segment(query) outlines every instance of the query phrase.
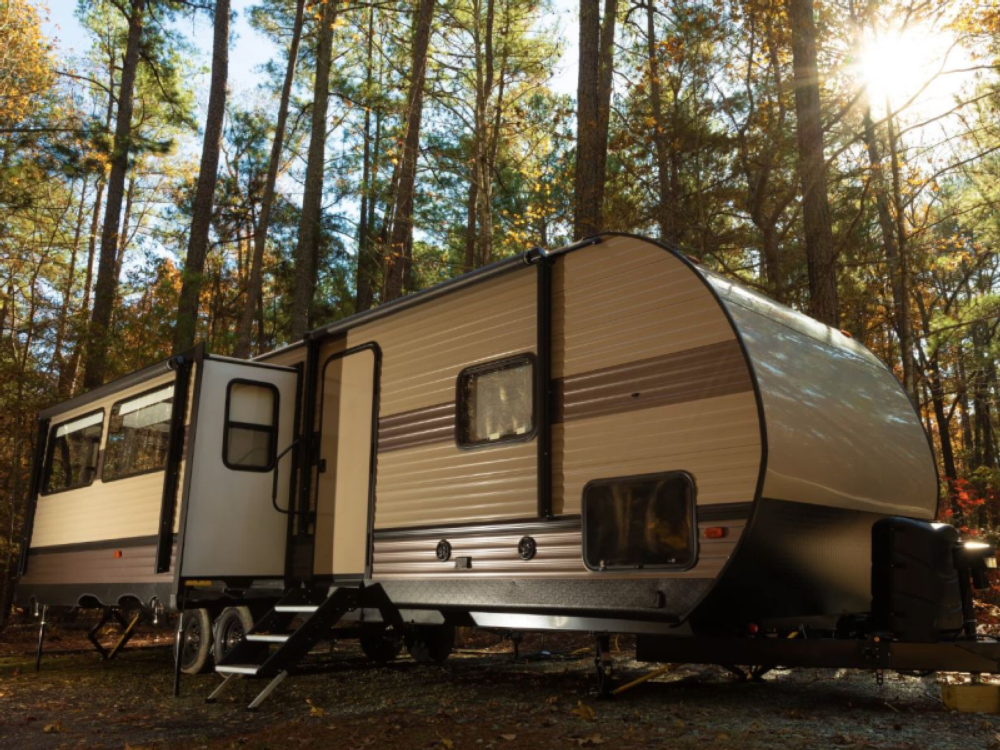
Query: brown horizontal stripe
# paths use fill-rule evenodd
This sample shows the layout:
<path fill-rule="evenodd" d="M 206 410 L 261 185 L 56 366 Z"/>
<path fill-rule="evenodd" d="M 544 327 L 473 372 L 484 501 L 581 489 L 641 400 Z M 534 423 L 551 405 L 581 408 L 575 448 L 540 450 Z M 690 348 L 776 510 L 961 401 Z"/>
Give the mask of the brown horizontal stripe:
<path fill-rule="evenodd" d="M 748 368 L 738 342 L 734 340 L 592 371 L 559 379 L 554 383 L 553 422 L 563 422 L 718 397 L 753 390 Z"/>
<path fill-rule="evenodd" d="M 413 447 L 426 444 L 453 440 L 455 427 L 455 402 L 449 402 L 380 418 L 379 423 L 379 451 L 383 452 Z"/>
<path fill-rule="evenodd" d="M 557 423 L 699 400 L 750 391 L 752 386 L 748 367 L 738 342 L 734 340 L 592 371 L 555 380 L 553 384 L 553 421 Z M 379 453 L 454 440 L 456 412 L 454 401 L 392 415 L 379 419 Z"/>

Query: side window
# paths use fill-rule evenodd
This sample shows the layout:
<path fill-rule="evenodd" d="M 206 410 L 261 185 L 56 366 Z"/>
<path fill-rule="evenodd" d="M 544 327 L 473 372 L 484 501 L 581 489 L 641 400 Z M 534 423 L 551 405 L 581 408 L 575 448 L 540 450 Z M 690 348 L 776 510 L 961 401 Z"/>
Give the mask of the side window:
<path fill-rule="evenodd" d="M 591 481 L 583 490 L 584 562 L 591 570 L 654 568 L 690 568 L 696 558 L 694 513 L 695 491 L 693 479 L 683 471 Z"/>
<path fill-rule="evenodd" d="M 277 388 L 270 384 L 244 380 L 234 380 L 229 383 L 227 390 L 223 455 L 223 462 L 229 469 L 251 471 L 271 471 L 275 454 L 278 418 L 279 394 Z"/>
<path fill-rule="evenodd" d="M 534 359 L 530 354 L 476 366 L 462 371 L 458 377 L 456 439 L 459 447 L 472 447 L 512 441 L 532 439 L 535 431 L 534 418 Z"/>
<path fill-rule="evenodd" d="M 165 469 L 167 460 L 174 386 L 172 384 L 114 403 L 111 413 L 102 474 L 102 481 L 109 481 Z"/>
<path fill-rule="evenodd" d="M 104 422 L 104 411 L 100 410 L 80 417 L 71 421 L 55 425 L 50 429 L 43 495 L 90 486 L 96 477 L 99 452 Z"/>

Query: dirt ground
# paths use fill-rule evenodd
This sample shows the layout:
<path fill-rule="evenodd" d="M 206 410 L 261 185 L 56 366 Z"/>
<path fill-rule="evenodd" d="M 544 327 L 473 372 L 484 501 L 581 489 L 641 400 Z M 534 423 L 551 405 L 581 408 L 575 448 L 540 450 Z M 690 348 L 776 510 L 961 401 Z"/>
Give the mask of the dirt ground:
<path fill-rule="evenodd" d="M 0 749 L 37 750 L 60 748 L 168 749 L 411 748 L 416 750 L 622 748 L 876 748 L 888 750 L 965 750 L 1000 747 L 1000 716 L 956 714 L 942 707 L 935 679 L 889 675 L 881 689 L 869 673 L 826 670 L 779 671 L 767 675 L 761 684 L 742 683 L 717 667 L 677 667 L 608 701 L 596 699 L 588 638 L 527 635 L 514 661 L 510 642 L 493 633 L 467 634 L 459 651 L 442 666 L 420 666 L 405 656 L 387 667 L 372 667 L 351 642 L 322 647 L 307 660 L 308 673 L 291 676 L 254 715 L 243 710 L 263 682 L 239 681 L 213 706 L 203 701 L 220 680 L 215 674 L 183 678 L 181 698 L 172 698 L 172 658 L 167 630 L 144 633 L 139 645 L 109 664 L 86 652 L 81 629 L 57 628 L 39 673 L 34 673 L 33 634 L 27 629 L 0 635 Z M 628 639 L 622 639 L 616 659 L 617 678 L 623 683 L 649 672 L 657 665 L 634 663 Z"/>

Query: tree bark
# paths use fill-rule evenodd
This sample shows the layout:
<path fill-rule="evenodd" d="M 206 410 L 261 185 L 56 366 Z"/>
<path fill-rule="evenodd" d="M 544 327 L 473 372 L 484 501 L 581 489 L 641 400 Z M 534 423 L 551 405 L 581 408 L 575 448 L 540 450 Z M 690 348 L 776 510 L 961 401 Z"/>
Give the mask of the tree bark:
<path fill-rule="evenodd" d="M 370 7 L 369 11 L 366 40 L 366 58 L 365 79 L 367 103 L 365 109 L 363 132 L 362 180 L 361 201 L 359 213 L 358 243 L 355 312 L 362 312 L 371 308 L 374 302 L 374 293 L 377 281 L 378 263 L 372 236 L 374 231 L 372 219 L 375 200 L 374 189 L 372 138 L 372 108 L 370 103 L 374 78 L 373 64 L 374 56 L 374 27 L 375 7 Z"/>
<path fill-rule="evenodd" d="M 238 324 L 234 356 L 244 358 L 250 357 L 253 321 L 262 293 L 263 266 L 270 216 L 274 200 L 276 183 L 282 155 L 291 91 L 294 79 L 303 24 L 305 0 L 297 0 L 291 40 L 288 53 L 288 60 L 280 98 L 279 108 L 268 168 L 254 240 L 245 304 Z"/>
<path fill-rule="evenodd" d="M 413 214 L 414 208 L 416 171 L 418 158 L 428 54 L 435 0 L 420 0 L 414 26 L 410 88 L 408 96 L 407 116 L 393 218 L 387 251 L 386 266 L 385 300 L 389 301 L 401 297 L 406 289 L 411 286 Z"/>
<path fill-rule="evenodd" d="M 204 139 L 193 211 L 192 221 L 180 295 L 175 332 L 174 351 L 182 351 L 194 345 L 197 327 L 197 320 L 205 263 L 209 247 L 209 238 L 225 114 L 229 51 L 230 0 L 216 0 L 214 20 L 213 55 L 210 91 Z"/>
<path fill-rule="evenodd" d="M 101 243 L 92 314 L 86 342 L 87 349 L 84 373 L 84 387 L 90 389 L 103 384 L 106 375 L 110 328 L 118 281 L 115 275 L 120 226 L 120 218 L 129 163 L 131 132 L 131 122 L 134 104 L 134 89 L 142 42 L 146 0 L 132 0 L 125 54 L 123 61 L 111 167 L 107 185 L 107 202 L 101 236 Z"/>
<path fill-rule="evenodd" d="M 798 162 L 803 194 L 803 211 L 811 308 L 810 312 L 816 319 L 833 327 L 839 327 L 839 310 L 836 271 L 836 250 L 833 237 L 831 215 L 827 191 L 828 184 L 823 139 L 813 0 L 786 0 L 791 29 L 797 122 Z"/>
<path fill-rule="evenodd" d="M 297 247 L 295 254 L 295 269 L 290 332 L 292 339 L 302 338 L 310 326 L 312 305 L 316 287 L 319 246 L 321 239 L 322 207 L 329 94 L 333 30 L 336 13 L 336 3 L 332 0 L 324 0 L 318 32 L 311 129 Z"/>
<path fill-rule="evenodd" d="M 657 166 L 658 204 L 656 210 L 657 221 L 659 226 L 660 239 L 667 242 L 677 242 L 673 218 L 675 209 L 671 187 L 670 155 L 667 140 L 666 125 L 663 114 L 659 59 L 656 37 L 655 16 L 655 8 L 652 0 L 646 0 L 648 73 L 650 81 L 650 104 L 654 130 L 653 137 Z"/>
<path fill-rule="evenodd" d="M 607 148 L 613 68 L 613 48 L 618 0 L 605 0 L 602 19 L 600 0 L 581 0 L 580 9 L 579 65 L 577 107 L 577 149 L 574 192 L 574 233 L 577 239 L 591 235 L 601 231 L 607 156 Z"/>

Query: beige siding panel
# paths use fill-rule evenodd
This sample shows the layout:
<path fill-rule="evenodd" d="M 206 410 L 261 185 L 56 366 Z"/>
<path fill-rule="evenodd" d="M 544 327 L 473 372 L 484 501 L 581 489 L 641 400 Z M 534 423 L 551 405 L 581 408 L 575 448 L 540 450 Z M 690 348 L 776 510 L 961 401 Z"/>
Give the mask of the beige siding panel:
<path fill-rule="evenodd" d="M 31 543 L 32 548 L 114 539 L 151 536 L 158 532 L 164 473 L 160 471 L 106 483 L 98 481 L 85 488 L 39 497 Z"/>
<path fill-rule="evenodd" d="M 709 525 L 724 526 L 730 531 L 724 539 L 716 540 L 699 539 L 699 556 L 696 565 L 688 571 L 629 571 L 591 572 L 583 565 L 581 533 L 580 529 L 531 534 L 538 546 L 537 556 L 527 561 L 520 559 L 516 548 L 522 534 L 489 533 L 449 538 L 452 548 L 452 559 L 444 562 L 436 560 L 435 550 L 441 535 L 430 533 L 424 539 L 376 540 L 374 547 L 374 579 L 379 580 L 490 578 L 583 578 L 604 579 L 665 578 L 715 578 L 731 555 L 744 529 L 744 522 L 699 523 L 699 531 Z M 472 557 L 472 568 L 468 570 L 455 570 L 455 557 Z"/>
<path fill-rule="evenodd" d="M 352 347 L 370 341 L 376 341 L 383 352 L 380 415 L 387 416 L 455 400 L 456 378 L 460 371 L 471 365 L 535 350 L 535 331 L 536 275 L 534 269 L 525 268 L 453 293 L 398 314 L 389 316 L 351 330 L 348 335 L 348 345 Z"/>
<path fill-rule="evenodd" d="M 378 458 L 378 479 L 376 491 L 376 529 L 445 523 L 463 523 L 499 519 L 534 517 L 537 513 L 536 482 L 537 444 L 533 441 L 513 443 L 472 450 L 460 450 L 452 443 L 439 443 L 381 454 Z"/>
<path fill-rule="evenodd" d="M 553 427 L 554 495 L 557 513 L 580 513 L 583 486 L 590 480 L 676 470 L 692 473 L 696 481 L 699 505 L 752 501 L 760 468 L 760 438 L 756 404 L 752 391 L 620 414 L 614 414 L 557 424 Z"/>
<path fill-rule="evenodd" d="M 27 575 L 21 580 L 24 585 L 143 583 L 170 582 L 173 576 L 172 572 L 155 574 L 156 545 L 121 548 L 122 557 L 114 558 L 115 548 L 43 553 L 31 556 Z M 171 571 L 175 560 L 176 543 L 171 552 Z"/>
<path fill-rule="evenodd" d="M 553 296 L 553 376 L 558 378 L 684 350 L 733 340 L 735 335 L 721 307 L 701 279 L 673 255 L 651 245 L 626 238 L 615 238 L 561 257 L 555 265 Z"/>

